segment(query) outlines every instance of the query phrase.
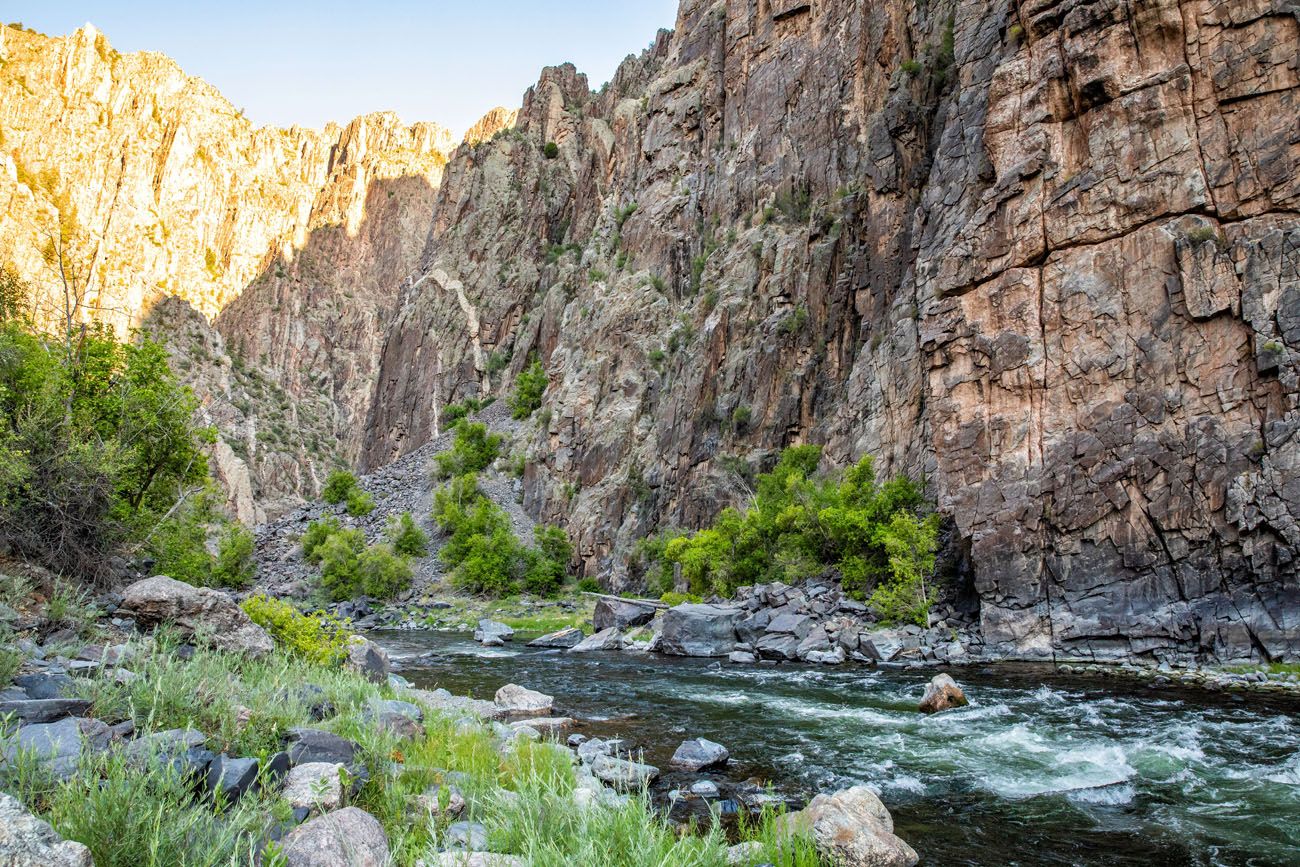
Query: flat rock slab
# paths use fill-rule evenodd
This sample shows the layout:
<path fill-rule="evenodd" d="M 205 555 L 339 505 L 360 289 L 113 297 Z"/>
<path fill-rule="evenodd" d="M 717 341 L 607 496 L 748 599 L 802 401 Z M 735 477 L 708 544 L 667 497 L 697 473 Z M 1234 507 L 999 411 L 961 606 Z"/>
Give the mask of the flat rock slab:
<path fill-rule="evenodd" d="M 540 734 L 547 735 L 557 734 L 561 731 L 574 725 L 576 720 L 568 717 L 536 717 L 510 723 L 511 727 L 517 729 L 525 727 L 531 728 Z"/>
<path fill-rule="evenodd" d="M 55 721 L 70 716 L 80 716 L 88 710 L 92 704 L 89 700 L 70 698 L 50 698 L 0 702 L 0 717 L 10 714 L 16 715 L 18 719 L 26 723 L 43 723 Z"/>
<path fill-rule="evenodd" d="M 349 807 L 322 815 L 297 827 L 283 838 L 281 845 L 287 867 L 387 867 L 390 855 L 388 841 L 381 825 L 374 817 L 359 808 Z"/>
<path fill-rule="evenodd" d="M 564 649 L 573 647 L 581 643 L 586 636 L 580 628 L 571 627 L 541 636 L 527 643 L 528 647 Z"/>
<path fill-rule="evenodd" d="M 60 780 L 70 779 L 77 771 L 84 750 L 101 751 L 106 750 L 112 733 L 109 727 L 98 720 L 81 718 L 66 718 L 56 722 L 21 726 L 17 735 L 0 754 L 0 766 L 11 762 L 20 751 L 27 753 Z"/>
<path fill-rule="evenodd" d="M 356 758 L 359 748 L 357 744 L 326 731 L 299 727 L 290 730 L 288 750 L 291 762 L 295 765 L 319 762 L 337 763 L 346 765 L 352 763 Z"/>
<path fill-rule="evenodd" d="M 287 773 L 281 797 L 295 809 L 307 808 L 315 812 L 327 812 L 340 806 L 343 792 L 340 776 L 344 764 L 329 762 L 309 762 L 294 767 Z"/>
<path fill-rule="evenodd" d="M 416 689 L 408 690 L 407 693 L 430 708 L 443 712 L 492 719 L 500 717 L 503 713 L 493 702 L 454 695 L 444 689 L 440 688 L 432 691 Z"/>
<path fill-rule="evenodd" d="M 66 691 L 75 684 L 73 680 L 68 674 L 53 674 L 35 673 L 14 677 L 14 684 L 25 691 L 29 699 L 50 699 L 66 697 Z"/>
<path fill-rule="evenodd" d="M 49 824 L 29 813 L 17 799 L 0 791 L 0 863 L 8 867 L 94 867 L 90 850 L 81 843 L 63 840 Z"/>
<path fill-rule="evenodd" d="M 569 652 L 573 653 L 621 650 L 623 646 L 623 639 L 617 627 L 610 627 L 602 631 L 597 632 L 571 648 Z"/>

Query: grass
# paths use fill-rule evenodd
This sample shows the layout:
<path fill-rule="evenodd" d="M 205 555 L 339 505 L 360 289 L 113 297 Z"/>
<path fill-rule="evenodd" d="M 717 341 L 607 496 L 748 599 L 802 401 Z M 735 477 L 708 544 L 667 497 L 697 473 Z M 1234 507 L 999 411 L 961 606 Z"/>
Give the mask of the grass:
<path fill-rule="evenodd" d="M 1300 663 L 1283 663 L 1276 662 L 1267 664 L 1228 666 L 1222 670 L 1230 673 L 1241 674 L 1260 672 L 1275 675 L 1285 675 L 1292 674 L 1300 676 Z"/>
<path fill-rule="evenodd" d="M 433 628 L 450 629 L 475 626 L 480 619 L 490 619 L 507 624 L 518 632 L 543 634 L 571 627 L 579 627 L 590 621 L 595 603 L 591 598 L 575 594 L 557 598 L 538 597 L 530 595 L 514 596 L 498 599 L 467 596 L 451 597 L 439 596 L 453 607 L 440 610 L 428 618 L 427 625 Z M 564 602 L 576 605 L 572 610 L 561 606 Z"/>

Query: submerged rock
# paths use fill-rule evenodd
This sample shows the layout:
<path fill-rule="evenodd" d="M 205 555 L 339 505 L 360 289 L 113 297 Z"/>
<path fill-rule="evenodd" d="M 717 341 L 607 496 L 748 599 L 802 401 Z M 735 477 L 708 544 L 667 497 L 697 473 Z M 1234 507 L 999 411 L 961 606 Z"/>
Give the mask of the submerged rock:
<path fill-rule="evenodd" d="M 494 704 L 499 711 L 505 714 L 526 714 L 534 716 L 549 716 L 553 706 L 553 697 L 513 684 L 507 684 L 498 690 L 494 698 Z"/>
<path fill-rule="evenodd" d="M 810 834 L 823 856 L 844 867 L 911 867 L 919 861 L 916 852 L 905 842 L 895 835 L 892 817 L 874 792 L 863 785 L 830 795 L 822 794 L 815 797 L 804 810 L 786 816 L 779 820 Z"/>
<path fill-rule="evenodd" d="M 945 673 L 938 674 L 927 684 L 924 696 L 919 705 L 919 710 L 924 713 L 934 713 L 945 710 L 966 706 L 968 701 L 964 693 L 951 676 Z"/>
<path fill-rule="evenodd" d="M 216 649 L 256 657 L 269 654 L 274 648 L 271 638 L 260 626 L 256 625 L 229 595 L 210 588 L 198 588 L 165 576 L 156 576 L 133 583 L 124 591 L 122 607 L 130 611 L 141 626 L 152 627 L 162 624 L 172 624 L 185 636 L 199 636 Z"/>
<path fill-rule="evenodd" d="M 93 860 L 89 849 L 81 843 L 63 840 L 49 824 L 29 813 L 17 799 L 0 791 L 0 862 L 7 867 L 93 867 Z"/>
<path fill-rule="evenodd" d="M 739 608 L 707 604 L 683 604 L 670 609 L 664 613 L 660 649 L 664 654 L 700 657 L 726 656 L 733 650 L 736 643 L 736 624 L 744 612 Z"/>
<path fill-rule="evenodd" d="M 573 647 L 581 643 L 585 637 L 584 631 L 575 627 L 571 627 L 541 636 L 527 643 L 528 647 L 565 649 Z"/>
<path fill-rule="evenodd" d="M 381 824 L 372 816 L 359 808 L 349 807 L 322 815 L 303 824 L 286 835 L 281 844 L 286 867 L 385 867 L 389 862 L 389 845 Z"/>
<path fill-rule="evenodd" d="M 697 738 L 681 743 L 669 762 L 673 767 L 691 771 L 699 771 L 704 769 L 717 767 L 726 764 L 729 758 L 729 751 L 722 745 L 704 738 Z"/>

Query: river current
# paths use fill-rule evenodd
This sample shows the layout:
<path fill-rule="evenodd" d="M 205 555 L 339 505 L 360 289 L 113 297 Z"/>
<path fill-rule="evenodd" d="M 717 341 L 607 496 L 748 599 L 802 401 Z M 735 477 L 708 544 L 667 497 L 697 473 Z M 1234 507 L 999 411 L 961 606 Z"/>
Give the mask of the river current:
<path fill-rule="evenodd" d="M 818 792 L 864 783 L 877 790 L 895 818 L 896 828 L 929 865 L 1300 865 L 1300 703 L 1062 675 L 1049 667 L 978 666 L 951 671 L 971 699 L 968 707 L 927 717 L 915 711 L 930 672 L 861 666 L 737 666 L 715 661 L 615 653 L 577 655 L 512 646 L 484 649 L 464 635 L 432 632 L 387 632 L 376 638 L 407 666 L 402 673 L 418 686 L 490 699 L 499 686 L 511 681 L 555 696 L 557 710 L 579 719 L 583 734 L 624 737 L 645 751 L 646 760 L 665 769 L 678 742 L 697 735 L 721 742 L 732 752 L 725 779 L 760 778 L 797 803 Z"/>

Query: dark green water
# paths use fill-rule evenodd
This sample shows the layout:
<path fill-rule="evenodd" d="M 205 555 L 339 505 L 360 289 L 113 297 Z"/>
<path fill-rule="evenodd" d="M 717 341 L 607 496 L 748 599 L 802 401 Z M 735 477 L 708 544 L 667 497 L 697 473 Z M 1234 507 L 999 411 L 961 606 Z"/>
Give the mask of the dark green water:
<path fill-rule="evenodd" d="M 927 717 L 915 712 L 927 674 L 869 667 L 735 666 L 708 661 L 613 653 L 578 655 L 513 647 L 485 650 L 464 636 L 421 632 L 383 634 L 377 638 L 399 659 L 433 650 L 436 656 L 403 672 L 415 684 L 490 699 L 498 687 L 511 681 L 554 695 L 558 709 L 581 720 L 586 735 L 621 735 L 646 750 L 646 758 L 663 769 L 679 741 L 700 735 L 727 745 L 733 755 L 727 778 L 761 777 L 793 800 L 863 782 L 876 789 L 895 817 L 898 832 L 932 865 L 1300 865 L 1300 705 L 1063 676 L 1048 668 L 989 666 L 953 671 L 972 702 L 967 708 Z"/>

